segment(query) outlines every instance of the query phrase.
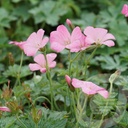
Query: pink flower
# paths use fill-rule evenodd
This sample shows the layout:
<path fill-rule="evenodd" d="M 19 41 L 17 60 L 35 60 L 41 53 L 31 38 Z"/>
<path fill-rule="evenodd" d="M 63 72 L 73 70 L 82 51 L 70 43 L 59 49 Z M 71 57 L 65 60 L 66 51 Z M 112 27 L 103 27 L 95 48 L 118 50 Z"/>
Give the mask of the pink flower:
<path fill-rule="evenodd" d="M 93 95 L 98 93 L 99 94 L 105 98 L 108 98 L 109 94 L 107 90 L 101 87 L 100 87 L 97 85 L 91 82 L 79 80 L 74 78 L 72 80 L 72 84 L 74 87 L 75 88 L 81 88 L 83 92 L 87 94 L 88 95 Z"/>
<path fill-rule="evenodd" d="M 69 46 L 70 51 L 73 52 L 77 52 L 82 51 L 89 47 L 90 45 L 90 44 L 86 42 L 86 38 L 82 33 L 80 30 L 81 29 L 78 30 L 76 36 L 78 34 L 82 36 L 79 36 L 79 39 L 75 39 L 74 37 L 74 40 Z"/>
<path fill-rule="evenodd" d="M 65 79 L 68 85 L 71 86 L 71 82 L 72 82 L 71 78 L 67 75 L 65 75 Z"/>
<path fill-rule="evenodd" d="M 17 46 L 21 49 L 23 50 L 25 48 L 23 47 L 26 42 L 25 41 L 23 42 L 12 41 L 10 42 L 9 43 L 9 44 L 13 44 Z"/>
<path fill-rule="evenodd" d="M 44 30 L 43 29 L 39 29 L 36 34 L 36 32 L 33 32 L 28 38 L 24 46 L 24 51 L 27 56 L 34 56 L 37 52 L 38 50 L 44 47 L 47 43 L 49 39 L 47 38 L 49 37 L 44 37 L 43 39 L 44 34 Z"/>
<path fill-rule="evenodd" d="M 34 61 L 37 63 L 33 63 L 29 64 L 29 67 L 31 71 L 41 70 L 40 71 L 40 72 L 45 73 L 47 69 L 46 67 L 46 61 L 47 63 L 48 64 L 48 68 L 54 68 L 56 66 L 56 62 L 53 60 L 55 59 L 57 55 L 54 53 L 49 53 L 51 54 L 47 54 L 45 59 L 45 56 L 42 54 L 38 54 L 38 55 L 34 57 Z M 46 60 L 46 59 L 47 59 L 47 61 Z"/>
<path fill-rule="evenodd" d="M 126 4 L 124 4 L 121 12 L 124 16 L 125 14 L 125 17 L 128 17 L 128 5 Z"/>
<path fill-rule="evenodd" d="M 82 50 L 83 47 L 87 48 L 86 47 L 86 43 L 83 41 L 85 41 L 83 37 L 84 36 L 81 31 L 79 27 L 75 27 L 72 32 L 71 35 L 69 32 L 67 28 L 63 25 L 60 25 L 58 26 L 56 31 L 51 32 L 50 37 L 51 49 L 57 51 L 55 52 L 60 52 L 65 49 L 65 48 L 70 49 L 71 52 L 79 52 L 77 51 Z"/>
<path fill-rule="evenodd" d="M 101 28 L 94 28 L 90 26 L 88 27 L 86 27 L 84 31 L 84 33 L 87 37 L 86 38 L 86 42 L 91 43 L 89 44 L 93 44 L 93 43 L 102 45 L 103 44 L 108 46 L 109 47 L 114 46 L 115 45 L 113 41 L 111 40 L 116 38 L 111 34 L 106 32 L 109 32 L 105 29 Z"/>
<path fill-rule="evenodd" d="M 12 112 L 11 111 L 8 107 L 4 106 L 1 106 L 0 109 L 0 111 L 8 112 Z"/>

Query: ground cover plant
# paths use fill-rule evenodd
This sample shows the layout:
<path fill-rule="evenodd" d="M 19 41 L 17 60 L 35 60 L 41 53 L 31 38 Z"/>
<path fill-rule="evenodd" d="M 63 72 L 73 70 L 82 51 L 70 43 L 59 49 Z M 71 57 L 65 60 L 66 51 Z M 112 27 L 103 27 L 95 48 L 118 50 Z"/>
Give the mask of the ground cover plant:
<path fill-rule="evenodd" d="M 67 1 L 63 0 L 59 1 L 55 0 L 44 1 L 28 0 L 11 0 L 7 1 L 1 0 L 0 3 L 0 55 L 1 55 L 0 62 L 0 128 L 11 128 L 124 128 L 128 127 L 128 123 L 127 119 L 128 115 L 127 107 L 128 73 L 128 47 L 127 43 L 128 39 L 127 31 L 128 25 L 127 21 L 128 13 L 128 5 L 127 1 L 96 0 L 80 0 L 76 1 L 72 0 Z"/>

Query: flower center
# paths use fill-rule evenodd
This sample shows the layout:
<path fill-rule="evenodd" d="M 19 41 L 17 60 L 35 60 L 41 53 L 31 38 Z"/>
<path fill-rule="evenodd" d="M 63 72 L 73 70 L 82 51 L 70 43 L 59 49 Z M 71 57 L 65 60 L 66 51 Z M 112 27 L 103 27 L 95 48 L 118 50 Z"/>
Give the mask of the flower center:
<path fill-rule="evenodd" d="M 96 42 L 96 44 L 101 44 L 101 40 L 99 39 L 97 39 Z"/>
<path fill-rule="evenodd" d="M 71 43 L 69 39 L 65 41 L 64 42 L 65 45 L 69 45 Z"/>

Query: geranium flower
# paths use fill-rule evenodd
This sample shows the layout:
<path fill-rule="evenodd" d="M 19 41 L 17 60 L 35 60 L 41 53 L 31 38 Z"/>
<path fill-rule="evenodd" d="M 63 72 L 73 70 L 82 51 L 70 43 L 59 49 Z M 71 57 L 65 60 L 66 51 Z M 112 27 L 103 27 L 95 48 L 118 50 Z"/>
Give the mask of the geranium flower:
<path fill-rule="evenodd" d="M 57 55 L 54 53 L 49 53 L 51 54 L 48 54 L 47 53 L 46 58 L 45 60 L 45 56 L 42 54 L 38 54 L 38 55 L 34 57 L 34 61 L 37 63 L 33 63 L 29 64 L 29 67 L 31 71 L 41 70 L 40 71 L 40 72 L 45 73 L 47 69 L 46 64 L 48 65 L 48 68 L 54 68 L 56 66 L 56 62 L 53 60 L 55 59 Z M 46 60 L 47 59 L 47 62 Z"/>
<path fill-rule="evenodd" d="M 51 32 L 50 37 L 51 49 L 57 51 L 55 52 L 60 52 L 66 48 L 71 50 L 71 52 L 77 52 L 82 49 L 80 48 L 82 47 L 86 47 L 86 43 L 83 44 L 84 40 L 85 41 L 83 37 L 84 36 L 81 31 L 79 27 L 75 27 L 72 32 L 71 35 L 69 32 L 67 28 L 63 25 L 60 25 L 58 26 L 56 31 Z"/>
<path fill-rule="evenodd" d="M 126 4 L 124 4 L 121 12 L 124 16 L 125 14 L 125 17 L 128 17 L 128 5 Z"/>
<path fill-rule="evenodd" d="M 105 98 L 108 98 L 109 94 L 107 90 L 101 87 L 100 87 L 97 85 L 91 82 L 79 80 L 75 78 L 72 79 L 72 84 L 74 88 L 81 88 L 84 93 L 88 95 L 93 95 L 98 93 L 99 94 Z"/>
<path fill-rule="evenodd" d="M 116 44 L 111 40 L 113 39 L 114 41 L 115 37 L 111 34 L 106 32 L 109 32 L 105 29 L 101 28 L 94 28 L 90 26 L 88 27 L 86 27 L 84 31 L 84 33 L 86 36 L 86 42 L 91 43 L 89 44 L 93 44 L 93 43 L 102 45 L 103 44 L 108 46 L 109 47 L 113 46 Z"/>
<path fill-rule="evenodd" d="M 11 111 L 8 107 L 4 106 L 0 106 L 0 111 L 8 112 L 12 112 Z"/>
<path fill-rule="evenodd" d="M 24 46 L 24 51 L 27 56 L 34 56 L 37 52 L 38 50 L 44 47 L 47 43 L 49 39 L 47 38 L 49 37 L 44 37 L 43 39 L 44 34 L 44 30 L 43 29 L 39 29 L 36 34 L 36 32 L 33 32 L 28 38 Z"/>
<path fill-rule="evenodd" d="M 17 46 L 21 49 L 23 50 L 25 48 L 23 47 L 26 42 L 24 41 L 22 42 L 12 41 L 10 42 L 9 43 L 9 44 L 13 44 Z"/>
<path fill-rule="evenodd" d="M 82 51 L 89 47 L 90 45 L 90 44 L 86 42 L 86 39 L 85 34 L 84 36 L 80 30 L 79 29 L 78 34 L 82 36 L 79 37 L 79 39 L 74 39 L 74 40 L 69 46 L 70 51 L 73 52 L 77 52 Z"/>

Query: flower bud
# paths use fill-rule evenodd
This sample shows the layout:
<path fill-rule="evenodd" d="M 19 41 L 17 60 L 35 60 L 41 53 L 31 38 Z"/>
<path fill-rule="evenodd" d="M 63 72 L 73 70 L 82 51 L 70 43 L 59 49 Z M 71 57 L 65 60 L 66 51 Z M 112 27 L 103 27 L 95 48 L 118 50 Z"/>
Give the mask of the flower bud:
<path fill-rule="evenodd" d="M 71 83 L 72 83 L 72 79 L 67 75 L 65 75 L 65 79 L 69 87 L 72 92 L 75 90 Z"/>
<path fill-rule="evenodd" d="M 66 22 L 69 27 L 73 30 L 74 29 L 74 25 L 72 23 L 68 18 L 66 21 Z"/>
<path fill-rule="evenodd" d="M 17 101 L 11 101 L 6 103 L 7 106 L 13 114 L 15 114 L 19 112 L 22 108 L 22 106 L 19 106 Z"/>
<path fill-rule="evenodd" d="M 37 110 L 34 106 L 31 110 L 31 113 L 33 121 L 34 121 L 37 125 L 40 120 L 42 116 L 42 112 L 41 109 Z"/>
<path fill-rule="evenodd" d="M 3 99 L 8 100 L 11 98 L 12 94 L 12 89 L 9 88 L 10 82 L 9 80 L 8 82 L 8 86 L 4 88 L 3 87 L 2 97 Z"/>
<path fill-rule="evenodd" d="M 110 76 L 109 81 L 111 83 L 113 83 L 115 79 L 117 79 L 121 72 L 119 71 L 121 70 L 118 70 Z"/>

